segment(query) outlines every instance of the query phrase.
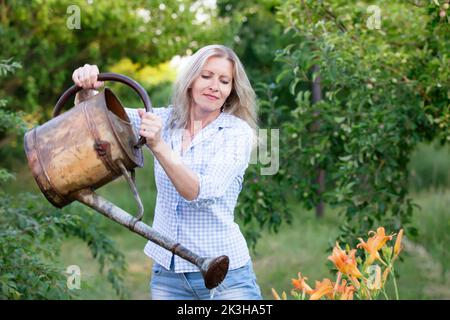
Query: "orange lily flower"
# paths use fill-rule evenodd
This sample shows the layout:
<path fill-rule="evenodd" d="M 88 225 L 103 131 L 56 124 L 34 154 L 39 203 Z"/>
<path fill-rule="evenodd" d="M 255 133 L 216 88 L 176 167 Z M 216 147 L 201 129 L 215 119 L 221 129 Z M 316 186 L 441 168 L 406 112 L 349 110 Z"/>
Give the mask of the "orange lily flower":
<path fill-rule="evenodd" d="M 402 249 L 401 243 L 403 235 L 403 229 L 401 229 L 398 234 L 396 240 L 394 247 L 394 258 L 396 258 L 398 256 Z"/>
<path fill-rule="evenodd" d="M 280 296 L 279 295 L 274 288 L 271 289 L 272 293 L 272 294 L 275 300 L 281 300 Z"/>
<path fill-rule="evenodd" d="M 347 285 L 347 281 L 344 279 L 343 281 L 342 279 L 342 284 L 336 286 L 336 292 L 340 294 L 339 300 L 353 300 L 353 294 L 355 291 L 356 290 L 354 286 L 350 285 Z"/>
<path fill-rule="evenodd" d="M 342 293 L 343 292 L 345 287 L 347 283 L 347 280 L 346 279 L 342 279 L 342 280 L 340 284 L 338 283 L 335 284 L 335 292 L 340 293 Z"/>
<path fill-rule="evenodd" d="M 377 259 L 381 261 L 381 258 L 378 252 L 385 244 L 388 240 L 392 240 L 393 235 L 385 236 L 385 230 L 383 227 L 379 227 L 376 232 L 370 230 L 369 234 L 375 234 L 369 238 L 366 243 L 362 238 L 359 238 L 360 242 L 357 246 L 357 248 L 363 248 L 370 254 L 367 264 L 371 264 Z"/>
<path fill-rule="evenodd" d="M 276 290 L 273 288 L 271 289 L 272 293 L 272 294 L 275 300 L 287 300 L 287 297 L 286 292 L 283 291 L 282 296 L 281 294 L 281 299 L 280 297 Z"/>
<path fill-rule="evenodd" d="M 376 245 L 375 247 L 373 240 L 372 242 L 370 238 L 366 243 L 362 238 L 359 238 L 360 242 L 357 246 L 357 248 L 362 248 L 366 250 L 369 253 L 369 257 L 367 261 L 367 264 L 372 264 L 376 259 L 380 259 L 380 256 L 377 250 L 376 249 Z"/>
<path fill-rule="evenodd" d="M 333 283 L 327 278 L 325 278 L 322 282 L 318 281 L 316 281 L 316 287 L 311 293 L 310 300 L 318 300 L 322 297 L 326 295 L 329 299 L 333 299 L 333 295 L 334 287 Z"/>
<path fill-rule="evenodd" d="M 352 286 L 347 286 L 345 289 L 343 294 L 341 295 L 340 300 L 353 300 L 353 295 L 355 291 L 355 288 Z"/>
<path fill-rule="evenodd" d="M 395 234 L 389 235 L 388 237 L 385 233 L 385 231 L 384 227 L 379 227 L 378 229 L 377 227 L 377 232 L 371 231 L 369 231 L 368 235 L 373 234 L 374 234 L 372 238 L 376 248 L 378 251 L 383 247 L 388 240 L 392 240 L 392 239 Z"/>
<path fill-rule="evenodd" d="M 298 279 L 292 279 L 292 283 L 295 289 L 297 289 L 308 294 L 311 294 L 312 290 L 313 291 L 311 287 L 306 283 L 307 277 L 302 277 L 301 273 L 299 271 L 298 275 Z"/>
<path fill-rule="evenodd" d="M 340 247 L 337 241 L 336 245 L 333 249 L 332 255 L 329 256 L 328 259 L 333 262 L 337 269 L 344 274 L 358 278 L 362 276 L 360 272 L 357 267 L 357 264 L 355 256 L 356 252 L 356 249 L 352 249 L 347 256 L 345 251 L 340 248 Z"/>

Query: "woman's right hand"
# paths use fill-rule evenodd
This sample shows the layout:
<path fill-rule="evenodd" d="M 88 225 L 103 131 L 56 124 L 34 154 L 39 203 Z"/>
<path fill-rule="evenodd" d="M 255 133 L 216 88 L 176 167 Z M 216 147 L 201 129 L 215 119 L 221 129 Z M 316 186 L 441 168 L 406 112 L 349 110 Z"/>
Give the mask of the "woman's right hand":
<path fill-rule="evenodd" d="M 103 86 L 103 81 L 98 81 L 97 79 L 99 72 L 98 66 L 86 64 L 82 67 L 80 67 L 75 70 L 72 75 L 73 80 L 76 85 L 85 89 L 97 89 Z"/>

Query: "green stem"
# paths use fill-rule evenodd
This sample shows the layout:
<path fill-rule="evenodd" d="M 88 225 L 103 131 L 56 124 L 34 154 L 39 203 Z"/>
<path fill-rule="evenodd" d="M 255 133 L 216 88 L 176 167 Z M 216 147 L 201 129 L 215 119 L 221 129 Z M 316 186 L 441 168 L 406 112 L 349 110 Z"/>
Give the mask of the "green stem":
<path fill-rule="evenodd" d="M 383 260 L 382 259 L 380 256 L 379 261 L 386 267 L 388 267 L 388 264 Z"/>
<path fill-rule="evenodd" d="M 384 296 L 385 296 L 386 300 L 389 300 L 389 297 L 387 295 L 385 289 L 384 291 L 384 287 L 382 291 Z"/>
<path fill-rule="evenodd" d="M 371 296 L 369 288 L 366 286 L 368 279 L 364 277 L 362 277 L 360 286 L 359 290 L 365 298 L 367 293 L 367 298 L 370 300 L 372 300 L 372 296 Z"/>
<path fill-rule="evenodd" d="M 369 300 L 373 300 L 372 295 L 371 296 L 370 291 L 368 287 L 364 286 L 365 289 L 368 295 L 369 299 Z"/>
<path fill-rule="evenodd" d="M 395 273 L 393 266 L 391 270 L 394 286 L 396 298 L 396 300 L 399 300 L 399 296 L 397 284 L 395 274 Z"/>

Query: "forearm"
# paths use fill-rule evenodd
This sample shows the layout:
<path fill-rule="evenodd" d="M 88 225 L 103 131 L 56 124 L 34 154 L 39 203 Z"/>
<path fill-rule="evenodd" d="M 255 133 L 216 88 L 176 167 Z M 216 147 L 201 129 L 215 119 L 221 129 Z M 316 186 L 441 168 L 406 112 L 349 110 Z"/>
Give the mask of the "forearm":
<path fill-rule="evenodd" d="M 199 184 L 200 182 L 195 172 L 185 165 L 184 165 L 180 156 L 173 151 L 163 140 L 158 145 L 151 149 L 154 155 L 159 162 L 177 190 L 182 197 L 189 201 L 196 199 L 199 193 Z"/>

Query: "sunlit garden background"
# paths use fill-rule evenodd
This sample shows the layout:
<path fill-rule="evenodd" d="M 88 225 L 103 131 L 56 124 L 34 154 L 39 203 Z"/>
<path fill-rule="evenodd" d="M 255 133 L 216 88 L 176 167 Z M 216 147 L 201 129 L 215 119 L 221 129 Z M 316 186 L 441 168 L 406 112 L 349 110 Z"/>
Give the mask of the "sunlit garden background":
<path fill-rule="evenodd" d="M 101 72 L 116 72 L 133 78 L 146 88 L 155 107 L 169 105 L 172 83 L 179 67 L 193 52 L 207 44 L 220 43 L 233 48 L 241 59 L 257 94 L 260 129 L 278 129 L 278 142 L 268 137 L 269 145 L 279 144 L 278 150 L 270 153 L 271 162 L 258 154 L 258 163 L 249 166 L 235 216 L 250 246 L 256 274 L 265 299 L 273 299 L 272 288 L 289 293 L 299 272 L 308 276 L 310 286 L 324 278 L 336 279 L 336 266 L 327 259 L 336 242 L 353 248 L 373 230 L 383 226 L 388 234 L 397 234 L 403 228 L 402 250 L 395 272 L 400 299 L 450 299 L 449 251 L 447 245 L 450 241 L 450 12 L 448 0 L 351 1 L 335 0 L 269 0 L 249 1 L 227 0 L 112 1 L 100 0 L 56 1 L 0 0 L 0 299 L 149 299 L 149 285 L 152 261 L 142 253 L 146 240 L 80 204 L 74 203 L 61 210 L 52 207 L 39 190 L 28 167 L 23 147 L 23 136 L 26 131 L 49 120 L 57 99 L 71 84 L 72 71 L 85 63 L 98 65 Z M 151 224 L 156 197 L 152 155 L 146 149 L 144 168 L 137 170 L 136 178 L 145 209 L 144 222 Z M 126 181 L 122 178 L 100 189 L 99 193 L 130 213 L 136 212 L 135 203 Z M 127 107 L 142 107 L 135 93 L 121 85 L 107 83 Z M 392 280 L 386 283 L 387 297 L 395 298 Z M 264 169 L 275 165 L 275 174 L 264 174 Z M 363 257 L 366 253 L 361 248 L 356 255 Z"/>

